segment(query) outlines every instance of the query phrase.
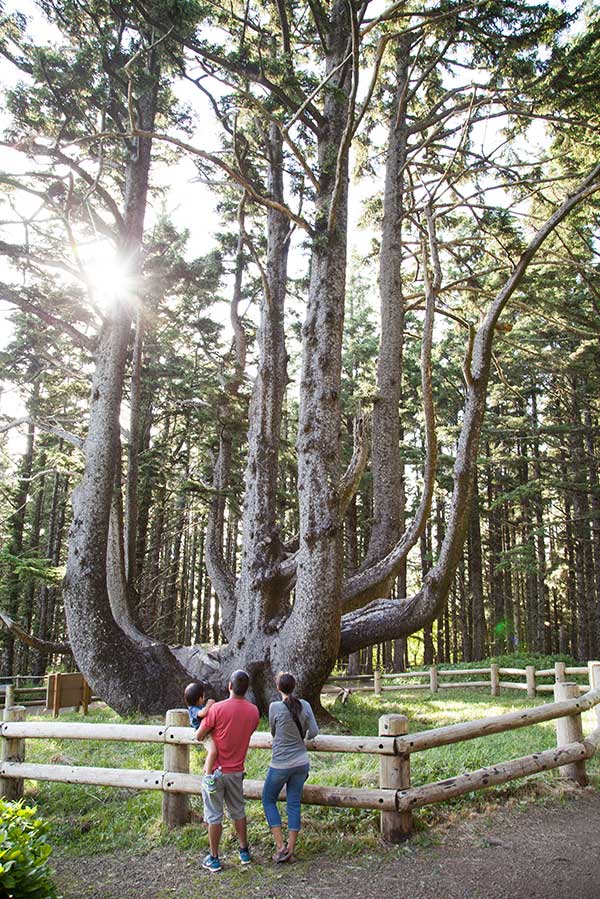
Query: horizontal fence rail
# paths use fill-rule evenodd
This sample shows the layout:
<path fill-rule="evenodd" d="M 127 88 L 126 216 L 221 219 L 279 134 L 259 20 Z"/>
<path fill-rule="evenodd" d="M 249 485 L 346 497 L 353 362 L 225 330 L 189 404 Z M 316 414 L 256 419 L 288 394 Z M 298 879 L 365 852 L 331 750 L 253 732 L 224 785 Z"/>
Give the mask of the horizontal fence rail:
<path fill-rule="evenodd" d="M 185 773 L 159 770 L 146 770 L 40 764 L 17 762 L 3 762 L 0 771 L 1 777 L 30 779 L 48 782 L 58 782 L 76 785 L 89 785 L 151 790 L 198 795 L 202 789 L 202 776 Z M 305 785 L 303 793 L 303 802 L 310 804 L 392 811 L 396 811 L 396 791 L 392 789 L 357 788 L 316 785 Z M 245 798 L 261 799 L 264 781 L 244 779 L 243 789 Z M 285 789 L 280 796 L 285 799 Z"/>
<path fill-rule="evenodd" d="M 396 738 L 396 750 L 400 753 L 410 753 L 460 742 L 520 728 L 568 716 L 577 716 L 600 703 L 600 687 L 580 697 L 517 711 L 472 721 L 455 724 Z"/>
<path fill-rule="evenodd" d="M 587 666 L 591 688 L 581 697 L 578 685 L 561 680 L 555 684 L 555 702 L 500 715 L 409 734 L 407 717 L 400 715 L 385 715 L 379 718 L 379 736 L 320 735 L 306 744 L 310 752 L 352 752 L 378 755 L 380 765 L 379 788 L 363 788 L 306 784 L 303 793 L 303 802 L 320 805 L 380 810 L 382 835 L 391 842 L 399 842 L 412 832 L 412 810 L 484 788 L 555 768 L 581 785 L 588 782 L 584 763 L 600 750 L 600 662 L 592 662 Z M 188 726 L 186 710 L 169 710 L 165 725 L 136 725 L 45 722 L 26 722 L 23 707 L 5 708 L 5 719 L 1 727 L 2 759 L 0 766 L 0 794 L 12 798 L 20 797 L 24 779 L 161 791 L 163 795 L 163 820 L 171 826 L 186 822 L 189 817 L 186 795 L 201 793 L 202 777 L 189 772 L 189 747 L 197 742 L 196 735 Z M 410 786 L 410 757 L 412 753 L 532 725 L 551 720 L 557 721 L 557 748 L 507 761 L 441 781 L 416 787 Z M 25 743 L 26 739 L 57 739 L 123 741 L 163 744 L 165 766 L 159 771 L 25 763 Z M 581 713 L 594 707 L 599 726 L 588 736 L 583 736 Z M 260 799 L 264 781 L 244 780 L 244 795 L 249 799 Z M 256 732 L 249 747 L 268 751 L 273 746 L 270 733 Z"/>
<path fill-rule="evenodd" d="M 600 727 L 584 742 L 571 743 L 556 749 L 547 750 L 524 757 L 491 766 L 445 780 L 398 792 L 396 802 L 397 810 L 411 810 L 455 798 L 465 793 L 505 783 L 509 781 L 591 758 L 597 750 L 600 743 Z"/>
<path fill-rule="evenodd" d="M 16 722 L 4 721 L 0 729 L 0 735 L 10 738 L 92 740 L 156 743 L 164 744 L 169 743 L 181 745 L 197 745 L 196 732 L 189 727 L 177 726 L 170 727 L 147 725 L 126 725 L 49 722 Z M 305 744 L 309 750 L 320 752 L 349 752 L 390 755 L 396 754 L 393 741 L 388 738 L 335 735 L 320 735 Z M 250 741 L 250 749 L 271 749 L 273 738 L 269 732 L 258 731 L 253 734 Z"/>

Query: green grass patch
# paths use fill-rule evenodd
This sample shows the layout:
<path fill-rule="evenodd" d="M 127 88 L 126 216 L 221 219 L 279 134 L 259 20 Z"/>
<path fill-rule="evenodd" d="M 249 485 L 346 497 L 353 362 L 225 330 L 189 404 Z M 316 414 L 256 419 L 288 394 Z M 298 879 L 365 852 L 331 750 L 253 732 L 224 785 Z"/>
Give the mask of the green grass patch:
<path fill-rule="evenodd" d="M 144 852 L 163 844 L 203 854 L 207 848 L 206 830 L 201 825 L 201 797 L 191 797 L 196 823 L 171 832 L 161 825 L 161 792 L 27 781 L 26 798 L 50 824 L 50 842 L 62 855 L 81 856 L 121 850 Z M 518 693 L 506 691 L 496 699 L 482 691 L 454 689 L 436 695 L 387 692 L 378 698 L 370 694 L 354 694 L 344 707 L 329 697 L 325 702 L 340 723 L 326 729 L 361 735 L 377 735 L 379 716 L 397 712 L 408 715 L 410 731 L 414 732 L 503 713 L 541 704 L 547 699 L 530 700 Z M 555 746 L 555 723 L 551 722 L 414 754 L 411 760 L 412 785 L 418 786 Z M 365 810 L 337 809 L 306 805 L 303 810 L 302 856 L 306 858 L 325 854 L 351 856 L 376 848 L 379 842 L 377 813 Z M 27 740 L 27 760 L 33 762 L 145 769 L 163 769 L 163 746 L 153 744 L 113 743 L 98 741 Z M 513 797 L 516 801 L 550 795 L 558 782 L 555 771 L 522 781 L 468 795 L 436 807 L 424 808 L 418 815 L 418 826 L 454 817 L 458 813 L 485 809 L 488 803 Z M 311 755 L 310 782 L 361 787 L 378 786 L 378 756 L 344 753 L 315 753 Z M 271 845 L 260 802 L 248 802 L 249 841 L 260 851 L 269 853 Z M 248 754 L 247 773 L 251 779 L 263 779 L 269 762 L 269 752 L 257 750 Z M 91 712 L 87 720 L 97 722 L 120 722 L 124 720 L 107 708 Z M 191 771 L 198 773 L 202 770 L 203 750 L 191 748 Z M 232 828 L 225 826 L 223 852 L 236 849 Z M 595 759 L 587 765 L 596 782 L 600 781 L 600 759 Z M 595 728 L 594 711 L 584 714 L 584 732 Z M 161 723 L 159 719 L 128 718 L 125 723 Z M 61 715 L 61 721 L 82 721 L 76 713 Z M 28 715 L 32 721 L 44 716 Z M 259 727 L 266 729 L 264 719 Z"/>

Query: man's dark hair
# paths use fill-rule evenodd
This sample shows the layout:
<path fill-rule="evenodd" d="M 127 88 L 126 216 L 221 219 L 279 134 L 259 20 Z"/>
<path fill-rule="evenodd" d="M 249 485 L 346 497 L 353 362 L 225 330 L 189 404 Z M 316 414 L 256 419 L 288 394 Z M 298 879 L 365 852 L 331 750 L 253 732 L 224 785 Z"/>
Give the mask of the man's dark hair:
<path fill-rule="evenodd" d="M 248 673 L 245 671 L 240 669 L 233 672 L 230 678 L 231 689 L 236 696 L 244 696 L 249 686 L 250 680 Z"/>
<path fill-rule="evenodd" d="M 201 682 L 192 682 L 185 688 L 184 695 L 185 700 L 188 707 L 194 706 L 198 704 L 198 700 L 203 699 L 205 694 L 205 685 Z"/>

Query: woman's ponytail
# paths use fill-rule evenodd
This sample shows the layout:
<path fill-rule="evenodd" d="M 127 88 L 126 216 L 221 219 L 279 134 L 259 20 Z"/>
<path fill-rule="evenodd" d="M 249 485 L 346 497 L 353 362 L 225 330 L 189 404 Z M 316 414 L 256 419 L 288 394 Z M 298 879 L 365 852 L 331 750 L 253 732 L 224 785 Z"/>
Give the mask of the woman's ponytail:
<path fill-rule="evenodd" d="M 286 695 L 286 699 L 283 700 L 295 723 L 299 732 L 301 739 L 304 740 L 305 735 L 305 731 L 300 720 L 300 716 L 302 711 L 302 706 L 299 700 L 292 694 L 295 687 L 295 678 L 289 673 L 285 672 L 278 675 L 276 681 L 277 689 Z"/>

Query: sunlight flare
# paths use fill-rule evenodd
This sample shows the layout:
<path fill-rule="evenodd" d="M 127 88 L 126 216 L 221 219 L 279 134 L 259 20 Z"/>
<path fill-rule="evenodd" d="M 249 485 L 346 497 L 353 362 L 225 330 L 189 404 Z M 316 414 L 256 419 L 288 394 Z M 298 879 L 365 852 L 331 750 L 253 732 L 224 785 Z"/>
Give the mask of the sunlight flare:
<path fill-rule="evenodd" d="M 118 303 L 133 299 L 136 280 L 126 259 L 120 258 L 111 245 L 96 243 L 87 248 L 87 252 L 82 255 L 83 266 L 90 290 L 95 301 L 101 309 L 107 310 Z"/>

